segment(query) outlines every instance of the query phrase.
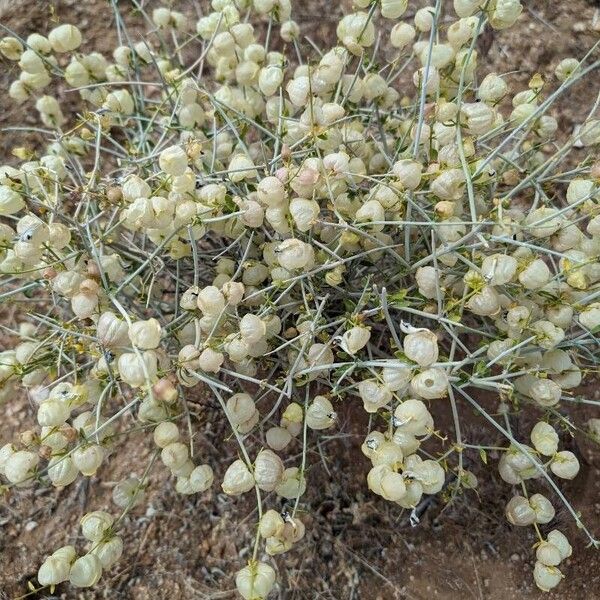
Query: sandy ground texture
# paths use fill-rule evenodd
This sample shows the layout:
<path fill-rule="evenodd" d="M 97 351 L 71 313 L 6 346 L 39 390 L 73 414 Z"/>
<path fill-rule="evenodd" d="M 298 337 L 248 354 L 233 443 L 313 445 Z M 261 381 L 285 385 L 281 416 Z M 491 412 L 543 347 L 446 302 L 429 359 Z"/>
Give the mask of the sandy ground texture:
<path fill-rule="evenodd" d="M 342 600 L 459 600 L 600 599 L 600 554 L 587 546 L 564 509 L 557 510 L 556 526 L 568 534 L 576 551 L 561 567 L 567 578 L 556 592 L 543 596 L 532 583 L 533 533 L 509 527 L 502 512 L 511 490 L 499 479 L 496 468 L 487 468 L 478 460 L 467 463 L 480 479 L 479 492 L 461 496 L 451 505 L 433 501 L 416 528 L 408 524 L 408 515 L 368 492 L 364 480 L 369 465 L 358 449 L 367 429 L 363 413 L 354 406 L 341 407 L 340 427 L 333 439 L 310 439 L 309 489 L 300 506 L 308 535 L 292 552 L 273 561 L 279 572 L 280 589 L 270 597 L 291 600 L 320 598 Z M 188 498 L 177 495 L 165 470 L 158 464 L 151 474 L 145 502 L 126 517 L 122 533 L 126 548 L 124 558 L 104 576 L 94 591 L 78 591 L 60 585 L 53 597 L 67 599 L 193 600 L 235 598 L 233 574 L 247 559 L 253 536 L 254 507 L 250 501 L 228 498 L 214 486 L 212 492 Z M 97 478 L 77 483 L 64 490 L 43 489 L 14 492 L 0 506 L 0 598 L 15 598 L 25 593 L 45 554 L 66 543 L 78 544 L 78 521 L 84 512 L 109 506 L 113 484 L 130 475 L 140 475 L 152 452 L 148 437 L 137 434 L 124 439 Z M 479 49 L 480 59 L 491 71 L 512 72 L 509 79 L 516 90 L 536 71 L 549 76 L 560 57 L 581 57 L 596 39 L 586 29 L 594 10 L 594 3 L 581 0 L 558 2 L 531 0 L 517 28 L 485 37 Z M 31 31 L 45 31 L 56 21 L 77 23 L 85 32 L 85 50 L 111 51 L 114 40 L 110 3 L 102 0 L 0 0 L 0 23 L 26 37 Z M 189 401 L 196 455 L 214 465 L 218 481 L 237 449 L 225 430 L 216 403 L 200 393 Z M 563 489 L 587 523 L 599 534 L 600 496 L 600 452 L 577 438 L 566 441 L 565 447 L 579 453 L 583 472 Z M 332 39 L 340 4 L 323 0 L 297 0 L 295 16 L 316 43 Z M 594 102 L 600 82 L 591 80 L 577 86 L 570 97 L 557 105 L 554 113 L 564 131 L 569 132 Z M 6 60 L 0 66 L 0 128 L 38 122 L 31 106 L 16 106 L 5 97 L 9 82 L 17 76 Z M 26 398 L 17 398 L 1 407 L 0 443 L 34 424 L 35 410 Z M 0 161 L 13 161 L 6 148 L 16 142 L 35 148 L 38 140 L 31 134 L 0 132 Z M 480 423 L 462 406 L 468 424 L 465 435 L 474 442 L 494 443 L 494 433 L 484 433 Z M 3 323 L 12 323 L 19 318 L 17 303 L 3 312 Z M 185 0 L 176 4 L 192 14 L 205 6 Z M 452 426 L 448 416 L 434 412 L 437 427 Z M 572 416 L 579 424 L 592 415 L 578 408 Z M 0 343 L 4 348 L 14 342 L 4 336 Z M 494 397 L 481 400 L 494 407 Z M 295 442 L 296 461 L 302 448 Z M 131 4 L 122 0 L 124 14 Z"/>

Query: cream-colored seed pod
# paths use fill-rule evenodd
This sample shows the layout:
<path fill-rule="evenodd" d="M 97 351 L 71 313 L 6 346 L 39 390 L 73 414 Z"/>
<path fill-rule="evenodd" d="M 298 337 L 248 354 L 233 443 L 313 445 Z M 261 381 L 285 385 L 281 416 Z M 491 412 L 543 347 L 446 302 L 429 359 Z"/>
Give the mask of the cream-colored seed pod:
<path fill-rule="evenodd" d="M 429 330 L 423 329 L 406 335 L 403 341 L 403 349 L 406 357 L 423 367 L 429 366 L 437 361 L 439 354 L 437 336 Z"/>
<path fill-rule="evenodd" d="M 311 245 L 295 238 L 289 238 L 276 247 L 277 259 L 281 266 L 289 271 L 293 271 L 299 269 L 306 269 L 311 267 L 314 263 L 314 251 Z"/>
<path fill-rule="evenodd" d="M 19 484 L 23 483 L 31 478 L 39 461 L 38 455 L 32 452 L 22 450 L 12 453 L 8 456 L 4 465 L 4 474 L 8 481 L 15 484 Z"/>
<path fill-rule="evenodd" d="M 103 511 L 94 511 L 83 516 L 80 523 L 82 534 L 85 538 L 91 541 L 96 542 L 102 539 L 106 533 L 113 525 L 114 519 L 110 514 Z"/>
<path fill-rule="evenodd" d="M 111 536 L 110 539 L 100 541 L 91 545 L 90 554 L 96 555 L 100 561 L 103 569 L 109 569 L 121 558 L 123 551 L 123 542 L 121 536 Z"/>
<path fill-rule="evenodd" d="M 504 285 L 512 281 L 516 275 L 517 269 L 517 260 L 511 256 L 502 254 L 493 254 L 484 258 L 480 272 L 492 286 Z"/>
<path fill-rule="evenodd" d="M 416 478 L 421 484 L 424 493 L 431 494 L 436 494 L 442 489 L 445 481 L 445 472 L 442 466 L 437 462 L 433 460 L 424 460 L 412 470 Z"/>
<path fill-rule="evenodd" d="M 161 461 L 170 469 L 175 470 L 181 468 L 187 461 L 189 457 L 189 449 L 187 445 L 180 442 L 171 442 L 162 449 L 161 454 Z"/>
<path fill-rule="evenodd" d="M 142 502 L 144 495 L 142 484 L 139 479 L 135 477 L 131 477 L 120 481 L 114 488 L 112 494 L 112 500 L 119 508 L 134 507 Z"/>
<path fill-rule="evenodd" d="M 555 546 L 560 551 L 561 561 L 571 556 L 572 552 L 572 548 L 564 534 L 557 530 L 553 530 L 548 533 L 547 538 L 548 542 Z"/>
<path fill-rule="evenodd" d="M 251 562 L 250 564 L 237 572 L 235 580 L 237 590 L 245 600 L 261 600 L 266 598 L 270 593 L 276 580 L 276 574 L 273 568 L 269 565 L 263 562 Z"/>
<path fill-rule="evenodd" d="M 336 414 L 331 403 L 326 397 L 318 395 L 313 400 L 308 407 L 306 413 L 306 423 L 308 427 L 314 430 L 321 430 L 332 426 L 335 421 Z"/>
<path fill-rule="evenodd" d="M 373 380 L 367 380 L 359 383 L 358 386 L 358 393 L 362 400 L 365 411 L 370 413 L 374 413 L 387 404 L 392 398 L 392 392 L 384 385 L 382 385 Z"/>
<path fill-rule="evenodd" d="M 107 347 L 112 348 L 126 345 L 128 338 L 128 328 L 127 324 L 124 320 L 120 319 L 112 312 L 105 312 L 100 315 L 96 326 L 97 330 L 96 334 L 98 339 L 101 344 Z"/>
<path fill-rule="evenodd" d="M 81 45 L 82 39 L 81 33 L 76 26 L 68 24 L 63 24 L 51 30 L 48 36 L 48 40 L 54 52 L 61 53 L 70 52 L 76 49 Z"/>
<path fill-rule="evenodd" d="M 234 424 L 238 425 L 247 421 L 252 418 L 256 411 L 256 407 L 254 401 L 248 393 L 237 393 L 229 398 L 226 404 L 227 410 L 230 418 Z"/>
<path fill-rule="evenodd" d="M 373 449 L 370 458 L 374 466 L 378 465 L 385 464 L 396 470 L 402 465 L 403 455 L 401 447 L 397 444 L 391 441 L 384 439 Z"/>
<path fill-rule="evenodd" d="M 64 424 L 70 416 L 70 408 L 68 404 L 60 401 L 50 399 L 41 403 L 38 409 L 37 416 L 37 420 L 40 426 L 45 427 L 55 427 Z"/>
<path fill-rule="evenodd" d="M 149 350 L 157 348 L 160 342 L 161 332 L 161 326 L 157 319 L 152 318 L 145 321 L 139 321 L 132 323 L 128 331 L 128 335 L 132 345 L 142 350 Z"/>
<path fill-rule="evenodd" d="M 71 567 L 69 575 L 70 584 L 76 587 L 90 587 L 96 584 L 102 575 L 102 565 L 100 559 L 94 554 L 87 554 L 75 560 L 75 561 Z"/>
<path fill-rule="evenodd" d="M 166 421 L 158 424 L 154 431 L 153 436 L 154 443 L 160 448 L 164 448 L 170 444 L 178 441 L 180 434 L 177 425 L 172 422 Z"/>
<path fill-rule="evenodd" d="M 538 493 L 531 496 L 529 500 L 529 503 L 536 515 L 536 523 L 545 524 L 551 521 L 555 515 L 555 511 L 550 501 L 546 497 Z"/>
<path fill-rule="evenodd" d="M 560 451 L 555 454 L 550 465 L 551 471 L 558 477 L 565 479 L 573 479 L 578 474 L 580 467 L 577 457 L 570 451 Z"/>
<path fill-rule="evenodd" d="M 392 442 L 399 447 L 404 455 L 409 455 L 415 453 L 418 449 L 420 445 L 420 441 L 412 434 L 408 433 L 401 428 L 399 428 L 394 431 L 392 438 Z"/>
<path fill-rule="evenodd" d="M 294 499 L 303 495 L 306 490 L 306 480 L 298 467 L 291 467 L 286 469 L 285 470 L 282 479 L 276 489 L 277 494 L 287 499 Z"/>
<path fill-rule="evenodd" d="M 254 478 L 257 485 L 262 491 L 273 491 L 282 479 L 284 468 L 281 458 L 275 454 L 272 450 L 267 449 L 259 451 L 254 464 Z"/>
<path fill-rule="evenodd" d="M 411 381 L 410 385 L 410 389 L 413 394 L 425 399 L 436 399 L 445 397 L 448 393 L 448 376 L 444 370 L 437 368 L 429 368 L 414 376 Z"/>
<path fill-rule="evenodd" d="M 180 176 L 184 174 L 188 166 L 188 158 L 186 152 L 180 146 L 174 145 L 163 150 L 159 156 L 159 166 L 164 172 L 173 177 Z"/>
<path fill-rule="evenodd" d="M 133 387 L 141 387 L 145 385 L 153 383 L 157 378 L 158 364 L 158 358 L 155 352 L 150 350 L 139 353 L 125 353 L 119 356 L 117 364 L 119 373 L 123 381 Z"/>
<path fill-rule="evenodd" d="M 54 556 L 50 556 L 44 560 L 38 571 L 37 578 L 41 586 L 54 586 L 68 580 L 71 566 L 70 562 Z"/>
<path fill-rule="evenodd" d="M 287 447 L 292 439 L 291 433 L 285 427 L 272 427 L 266 431 L 266 442 L 269 447 L 276 451 L 280 451 Z"/>
<path fill-rule="evenodd" d="M 242 338 L 248 345 L 256 344 L 264 338 L 266 334 L 266 325 L 264 321 L 255 315 L 248 313 L 240 321 L 239 327 Z"/>
<path fill-rule="evenodd" d="M 417 436 L 427 435 L 433 431 L 433 419 L 426 406 L 421 400 L 415 399 L 408 399 L 397 406 L 394 412 L 394 426 L 410 434 Z"/>
<path fill-rule="evenodd" d="M 198 363 L 201 370 L 212 373 L 218 373 L 224 361 L 224 355 L 221 353 L 216 351 L 211 348 L 205 348 L 201 353 L 198 359 Z"/>
<path fill-rule="evenodd" d="M 531 525 L 536 522 L 537 515 L 535 511 L 531 506 L 528 500 L 522 496 L 516 494 L 508 503 L 506 507 L 506 516 L 508 521 L 513 525 L 524 526 Z"/>
<path fill-rule="evenodd" d="M 538 289 L 544 286 L 548 281 L 551 275 L 548 266 L 540 259 L 535 259 L 517 276 L 521 284 L 528 289 Z"/>
<path fill-rule="evenodd" d="M 553 566 L 547 566 L 538 561 L 536 561 L 534 568 L 534 580 L 538 588 L 543 591 L 548 592 L 559 584 L 562 580 L 563 576 L 560 570 Z"/>
<path fill-rule="evenodd" d="M 536 557 L 539 562 L 546 566 L 555 566 L 559 565 L 562 559 L 559 549 L 551 543 L 546 541 L 541 541 L 536 550 Z"/>
<path fill-rule="evenodd" d="M 196 466 L 189 475 L 188 479 L 190 487 L 193 493 L 202 493 L 208 490 L 212 485 L 214 481 L 214 473 L 212 468 L 209 465 L 205 464 Z"/>
<path fill-rule="evenodd" d="M 71 484 L 78 476 L 79 472 L 72 459 L 70 456 L 58 456 L 50 459 L 48 466 L 48 476 L 50 480 L 55 487 L 63 487 Z"/>
<path fill-rule="evenodd" d="M 531 432 L 531 440 L 536 450 L 541 454 L 545 456 L 552 456 L 557 452 L 559 439 L 555 429 L 550 424 L 540 421 L 533 428 Z"/>
<path fill-rule="evenodd" d="M 372 468 L 367 478 L 369 489 L 370 489 L 387 500 L 396 502 L 406 495 L 406 487 L 402 474 L 394 472 L 388 465 L 379 465 Z"/>
<path fill-rule="evenodd" d="M 343 334 L 340 345 L 343 351 L 351 355 L 354 355 L 367 345 L 371 335 L 369 328 L 361 326 L 354 326 Z"/>
<path fill-rule="evenodd" d="M 101 446 L 94 444 L 91 445 L 77 448 L 73 453 L 72 458 L 74 464 L 81 473 L 85 476 L 90 476 L 94 475 L 100 466 L 105 456 L 105 452 Z"/>
<path fill-rule="evenodd" d="M 263 515 L 259 523 L 259 533 L 264 539 L 275 536 L 280 536 L 284 528 L 285 522 L 279 513 L 272 509 L 268 509 Z"/>
<path fill-rule="evenodd" d="M 254 477 L 245 462 L 240 459 L 238 459 L 231 464 L 226 471 L 221 487 L 226 494 L 234 496 L 245 493 L 252 489 L 255 485 Z"/>

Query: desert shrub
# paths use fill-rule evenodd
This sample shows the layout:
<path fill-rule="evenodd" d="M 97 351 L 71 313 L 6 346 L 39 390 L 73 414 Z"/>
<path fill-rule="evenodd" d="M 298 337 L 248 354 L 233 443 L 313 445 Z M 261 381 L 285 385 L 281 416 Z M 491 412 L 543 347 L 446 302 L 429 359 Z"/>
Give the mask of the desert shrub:
<path fill-rule="evenodd" d="M 145 432 L 154 449 L 151 461 L 114 488 L 113 505 L 81 516 L 83 544 L 54 549 L 39 568 L 37 590 L 67 582 L 76 587 L 93 586 L 120 559 L 125 544 L 119 534 L 124 515 L 142 500 L 149 472 L 166 467 L 179 494 L 255 494 L 257 509 L 256 536 L 250 559 L 235 576 L 238 591 L 246 599 L 266 598 L 278 583 L 272 557 L 291 550 L 306 533 L 298 507 L 310 481 L 308 440 L 336 429 L 343 403 L 361 403 L 370 418 L 362 450 L 372 464 L 365 472 L 365 487 L 418 519 L 419 506 L 428 495 L 476 494 L 477 477 L 464 467 L 464 457 L 499 451 L 498 474 L 515 491 L 505 510 L 509 523 L 536 529 L 534 582 L 545 591 L 561 582 L 560 563 L 572 553 L 568 539 L 551 525 L 559 502 L 591 543 L 598 543 L 562 491 L 560 480 L 576 477 L 580 463 L 563 441 L 577 429 L 598 440 L 600 419 L 578 424 L 569 415 L 584 375 L 596 374 L 600 325 L 600 183 L 598 99 L 590 98 L 589 116 L 574 133 L 561 130 L 551 113 L 556 101 L 582 79 L 597 76 L 592 50 L 580 59 L 564 57 L 550 82 L 533 73 L 527 88 L 510 90 L 504 74 L 482 72 L 477 63 L 477 41 L 486 28 L 507 29 L 523 11 L 518 0 L 457 0 L 407 12 L 407 0 L 355 0 L 355 11 L 341 19 L 328 49 L 304 42 L 287 0 L 212 0 L 212 10 L 197 21 L 167 6 L 138 14 L 151 28 L 144 40 L 133 39 L 116 11 L 119 44 L 108 58 L 86 46 L 75 23 L 21 39 L 16 31 L 0 40 L 0 52 L 22 70 L 8 92 L 17 103 L 34 98 L 46 144 L 39 156 L 14 148 L 19 164 L 0 167 L 0 266 L 3 301 L 20 300 L 19 344 L 0 353 L 1 396 L 8 402 L 23 388 L 37 408 L 37 425 L 0 449 L 4 492 L 30 486 L 67 486 L 84 477 L 102 477 L 102 464 L 118 458 L 114 443 L 129 432 Z M 210 456 L 194 457 L 186 398 L 200 390 L 213 400 L 238 447 L 224 443 L 220 450 L 230 455 L 230 466 L 215 485 Z M 472 443 L 460 432 L 464 411 L 473 411 L 506 441 L 502 448 Z M 513 434 L 512 422 L 525 410 L 536 424 L 526 436 Z M 449 412 L 454 426 L 440 432 L 434 419 Z M 47 93 L 60 80 L 67 90 L 58 98 Z M 289 500 L 289 510 L 279 512 L 277 497 Z M 296 437 L 302 450 L 285 456 Z"/>

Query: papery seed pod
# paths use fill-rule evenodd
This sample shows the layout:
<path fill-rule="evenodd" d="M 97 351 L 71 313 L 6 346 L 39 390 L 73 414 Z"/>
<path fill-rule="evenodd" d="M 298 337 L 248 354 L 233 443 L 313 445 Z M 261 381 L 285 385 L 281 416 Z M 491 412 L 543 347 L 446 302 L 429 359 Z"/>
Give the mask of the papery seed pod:
<path fill-rule="evenodd" d="M 201 353 L 198 359 L 200 369 L 206 372 L 213 373 L 218 373 L 224 360 L 224 355 L 210 348 L 205 348 Z"/>
<path fill-rule="evenodd" d="M 273 491 L 282 479 L 284 468 L 283 461 L 271 450 L 266 449 L 260 451 L 257 456 L 254 465 L 254 478 L 257 485 L 262 491 Z"/>
<path fill-rule="evenodd" d="M 421 483 L 424 493 L 431 494 L 436 494 L 442 489 L 445 481 L 445 472 L 442 466 L 437 462 L 433 460 L 424 460 L 412 470 L 417 480 Z"/>
<path fill-rule="evenodd" d="M 235 425 L 239 425 L 251 419 L 254 415 L 256 411 L 256 407 L 253 399 L 246 393 L 237 393 L 230 397 L 227 401 L 226 405 L 229 417 Z"/>
<path fill-rule="evenodd" d="M 178 441 L 180 434 L 177 425 L 172 422 L 166 421 L 158 424 L 154 431 L 153 436 L 154 443 L 160 448 L 164 448 L 170 444 Z"/>
<path fill-rule="evenodd" d="M 245 462 L 239 459 L 238 459 L 229 466 L 224 476 L 222 484 L 222 488 L 225 493 L 229 495 L 239 495 L 249 491 L 254 487 L 255 483 L 254 477 Z"/>
<path fill-rule="evenodd" d="M 4 474 L 8 481 L 15 484 L 19 484 L 23 483 L 31 478 L 39 461 L 38 455 L 32 452 L 22 450 L 15 452 L 9 454 L 4 465 Z"/>
<path fill-rule="evenodd" d="M 551 521 L 554 517 L 555 511 L 550 501 L 540 493 L 532 495 L 529 499 L 529 503 L 536 515 L 536 523 L 545 524 Z"/>
<path fill-rule="evenodd" d="M 90 554 L 94 554 L 99 559 L 103 569 L 109 569 L 121 558 L 123 551 L 123 542 L 121 536 L 113 536 L 109 539 L 100 541 L 91 545 Z"/>
<path fill-rule="evenodd" d="M 539 562 L 546 566 L 557 566 L 562 560 L 560 552 L 558 548 L 549 542 L 541 541 L 536 550 L 536 557 Z"/>
<path fill-rule="evenodd" d="M 370 458 L 374 466 L 378 465 L 385 464 L 396 470 L 402 465 L 403 455 L 401 447 L 397 444 L 391 441 L 384 439 L 373 449 L 369 458 Z"/>
<path fill-rule="evenodd" d="M 540 421 L 533 428 L 531 432 L 531 440 L 536 450 L 545 456 L 552 456 L 557 452 L 559 439 L 558 435 L 554 429 L 550 424 Z"/>
<path fill-rule="evenodd" d="M 394 412 L 394 425 L 398 428 L 410 434 L 420 436 L 425 435 L 433 431 L 433 419 L 426 406 L 422 401 L 415 399 L 408 399 L 397 406 Z"/>
<path fill-rule="evenodd" d="M 406 357 L 423 367 L 427 367 L 437 361 L 439 355 L 437 338 L 435 334 L 428 330 L 420 330 L 406 335 L 403 341 L 403 349 Z"/>
<path fill-rule="evenodd" d="M 94 511 L 84 515 L 80 521 L 80 524 L 83 536 L 90 541 L 98 541 L 102 539 L 106 533 L 113 525 L 114 519 L 110 514 L 103 511 Z"/>
<path fill-rule="evenodd" d="M 125 353 L 120 355 L 117 363 L 119 374 L 124 382 L 133 387 L 141 387 L 147 384 L 151 384 L 157 379 L 158 363 L 158 358 L 156 353 L 151 350 L 138 353 Z"/>
<path fill-rule="evenodd" d="M 550 465 L 551 471 L 557 476 L 564 479 L 573 479 L 578 474 L 580 467 L 577 457 L 570 451 L 560 451 L 555 454 Z"/>
<path fill-rule="evenodd" d="M 391 440 L 395 445 L 399 446 L 402 451 L 403 455 L 408 455 L 412 454 L 416 452 L 420 445 L 420 441 L 412 434 L 405 431 L 401 428 L 395 430 Z"/>
<path fill-rule="evenodd" d="M 286 428 L 282 427 L 273 427 L 268 429 L 266 433 L 266 439 L 267 445 L 271 448 L 276 451 L 280 451 L 284 449 L 290 443 L 292 436 L 290 432 Z"/>
<path fill-rule="evenodd" d="M 68 580 L 71 566 L 70 561 L 54 556 L 50 556 L 44 560 L 38 571 L 37 578 L 41 586 L 53 586 Z"/>
<path fill-rule="evenodd" d="M 547 566 L 538 561 L 536 561 L 534 568 L 534 580 L 538 588 L 543 591 L 547 592 L 554 588 L 561 582 L 563 576 L 560 570 L 552 566 Z"/>
<path fill-rule="evenodd" d="M 71 457 L 67 455 L 68 456 L 60 456 L 51 458 L 48 465 L 48 475 L 50 480 L 55 487 L 63 487 L 72 483 L 78 476 L 79 472 Z"/>
<path fill-rule="evenodd" d="M 245 600 L 261 600 L 267 597 L 273 588 L 276 578 L 275 570 L 269 565 L 263 562 L 252 562 L 236 573 L 236 589 Z"/>
<path fill-rule="evenodd" d="M 484 258 L 482 264 L 481 273 L 491 285 L 504 285 L 512 281 L 516 275 L 517 267 L 517 260 L 511 256 L 502 254 L 494 254 Z"/>
<path fill-rule="evenodd" d="M 405 479 L 406 491 L 405 495 L 396 502 L 403 508 L 411 509 L 417 506 L 421 500 L 423 495 L 423 489 L 421 484 L 419 481 L 412 479 Z"/>
<path fill-rule="evenodd" d="M 72 585 L 76 587 L 90 587 L 96 584 L 102 575 L 102 566 L 99 558 L 93 554 L 87 554 L 75 560 L 75 561 L 71 567 L 69 575 L 69 580 Z"/>
<path fill-rule="evenodd" d="M 270 509 L 264 513 L 259 523 L 259 533 L 264 539 L 275 536 L 280 536 L 283 531 L 285 523 L 283 519 L 279 513 L 272 509 Z"/>
<path fill-rule="evenodd" d="M 41 403 L 38 409 L 37 416 L 37 420 L 40 426 L 45 427 L 56 427 L 65 423 L 69 417 L 71 412 L 68 404 L 58 401 L 49 399 Z"/>
<path fill-rule="evenodd" d="M 90 477 L 96 473 L 104 458 L 104 451 L 101 446 L 94 444 L 77 448 L 76 448 L 72 455 L 73 459 L 73 463 L 79 470 L 81 474 Z"/>
<path fill-rule="evenodd" d="M 384 18 L 391 19 L 397 19 L 403 15 L 407 8 L 408 0 L 382 0 L 381 5 L 381 14 Z"/>
<path fill-rule="evenodd" d="M 386 441 L 384 434 L 378 431 L 371 431 L 366 437 L 360 449 L 367 458 L 372 459 L 374 455 L 379 446 Z"/>
<path fill-rule="evenodd" d="M 128 335 L 132 345 L 142 350 L 149 350 L 157 348 L 160 342 L 161 332 L 161 327 L 159 322 L 155 319 L 152 318 L 145 321 L 140 321 L 134 322 L 129 328 Z"/>
<path fill-rule="evenodd" d="M 358 383 L 358 391 L 363 403 L 365 411 L 371 413 L 375 413 L 380 408 L 386 405 L 392 398 L 392 392 L 384 385 L 382 385 L 373 380 L 368 380 Z"/>
<path fill-rule="evenodd" d="M 314 398 L 307 408 L 306 415 L 306 423 L 308 427 L 314 430 L 321 430 L 332 426 L 336 418 L 336 414 L 330 401 L 326 397 L 318 395 Z"/>
<path fill-rule="evenodd" d="M 184 174 L 188 165 L 188 159 L 186 153 L 181 147 L 174 145 L 163 150 L 159 156 L 159 166 L 164 172 L 173 177 L 180 176 Z"/>
<path fill-rule="evenodd" d="M 209 465 L 205 464 L 195 467 L 189 476 L 189 483 L 193 493 L 202 493 L 208 490 L 212 486 L 214 479 L 214 473 L 212 469 Z"/>
<path fill-rule="evenodd" d="M 189 458 L 189 449 L 187 445 L 180 442 L 172 442 L 164 447 L 161 452 L 161 460 L 169 469 L 176 470 L 183 466 Z"/>
<path fill-rule="evenodd" d="M 415 37 L 416 33 L 415 28 L 410 24 L 401 22 L 396 24 L 392 29 L 390 35 L 390 43 L 394 48 L 401 49 L 405 48 L 409 44 L 410 44 Z"/>
<path fill-rule="evenodd" d="M 137 506 L 142 502 L 144 495 L 142 484 L 138 478 L 134 477 L 130 477 L 117 483 L 112 493 L 112 501 L 120 508 L 124 508 Z"/>
<path fill-rule="evenodd" d="M 537 515 L 527 499 L 519 495 L 515 495 L 508 503 L 505 511 L 507 519 L 512 525 L 525 526 L 533 524 L 536 520 Z"/>
<path fill-rule="evenodd" d="M 289 271 L 293 271 L 297 269 L 310 269 L 314 263 L 314 251 L 312 246 L 300 240 L 293 238 L 289 238 L 278 245 L 276 249 L 278 262 L 281 266 Z"/>
<path fill-rule="evenodd" d="M 256 316 L 251 314 L 246 314 L 241 320 L 239 325 L 240 333 L 245 342 L 250 345 L 255 344 L 264 338 L 266 334 L 266 325 L 263 320 Z"/>
<path fill-rule="evenodd" d="M 563 560 L 571 556 L 572 552 L 572 548 L 564 534 L 557 530 L 553 530 L 548 533 L 547 538 L 548 542 L 555 546 L 560 552 L 561 560 Z"/>
<path fill-rule="evenodd" d="M 221 291 L 216 286 L 206 286 L 198 293 L 197 302 L 198 308 L 206 315 L 216 316 L 222 312 L 225 306 L 225 299 Z"/>
<path fill-rule="evenodd" d="M 540 259 L 535 259 L 517 276 L 521 284 L 528 289 L 538 289 L 544 286 L 548 281 L 550 277 L 550 271 L 546 264 Z"/>
<path fill-rule="evenodd" d="M 128 327 L 126 322 L 120 319 L 113 312 L 105 312 L 100 315 L 97 324 L 97 330 L 96 335 L 101 345 L 111 348 L 127 345 L 128 337 Z"/>
<path fill-rule="evenodd" d="M 360 326 L 354 326 L 343 334 L 340 345 L 344 352 L 353 355 L 362 349 L 369 341 L 371 334 L 368 328 Z"/>
<path fill-rule="evenodd" d="M 429 368 L 414 376 L 411 381 L 410 385 L 410 389 L 412 393 L 425 399 L 433 399 L 442 398 L 446 396 L 448 392 L 448 376 L 444 370 L 437 368 Z"/>
<path fill-rule="evenodd" d="M 59 53 L 71 52 L 79 47 L 82 41 L 82 34 L 76 26 L 68 24 L 63 24 L 51 30 L 48 36 L 48 41 L 49 41 L 53 51 Z"/>
<path fill-rule="evenodd" d="M 290 467 L 285 470 L 281 481 L 275 490 L 277 494 L 287 499 L 294 499 L 303 495 L 306 490 L 306 480 L 297 467 Z"/>
<path fill-rule="evenodd" d="M 8 59 L 15 61 L 19 60 L 20 56 L 23 51 L 23 46 L 20 41 L 16 38 L 11 36 L 4 36 L 0 41 L 0 53 Z"/>

